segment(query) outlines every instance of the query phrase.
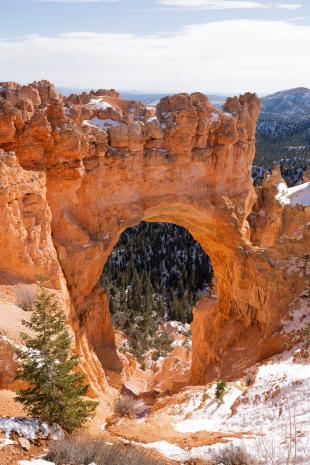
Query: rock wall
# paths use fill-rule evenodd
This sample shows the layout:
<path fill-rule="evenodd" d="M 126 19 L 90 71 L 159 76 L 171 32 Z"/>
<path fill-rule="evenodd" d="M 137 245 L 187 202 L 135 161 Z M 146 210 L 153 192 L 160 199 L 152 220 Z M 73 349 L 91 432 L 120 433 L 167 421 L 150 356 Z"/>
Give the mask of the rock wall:
<path fill-rule="evenodd" d="M 280 180 L 272 177 L 256 195 L 252 184 L 251 167 L 255 152 L 255 129 L 260 107 L 258 98 L 252 94 L 228 99 L 223 112 L 210 105 L 206 96 L 200 93 L 184 94 L 163 98 L 156 107 L 119 99 L 117 92 L 104 90 L 63 98 L 48 81 L 40 81 L 24 86 L 14 83 L 0 83 L 0 254 L 0 291 L 4 294 L 10 286 L 12 298 L 16 283 L 34 283 L 43 275 L 47 277 L 49 287 L 58 290 L 63 297 L 69 323 L 74 331 L 77 348 L 82 353 L 82 366 L 91 381 L 93 395 L 100 395 L 111 386 L 121 385 L 123 363 L 116 349 L 115 338 L 105 294 L 97 285 L 103 266 L 122 232 L 143 220 L 171 222 L 187 228 L 211 258 L 217 282 L 217 299 L 202 300 L 194 311 L 191 383 L 197 384 L 219 377 L 234 377 L 254 362 L 281 350 L 282 338 L 279 334 L 282 318 L 289 312 L 291 302 L 305 289 L 306 273 L 291 272 L 290 261 L 293 257 L 306 261 L 309 250 L 309 207 L 289 207 L 279 204 L 274 198 L 274 186 Z"/>

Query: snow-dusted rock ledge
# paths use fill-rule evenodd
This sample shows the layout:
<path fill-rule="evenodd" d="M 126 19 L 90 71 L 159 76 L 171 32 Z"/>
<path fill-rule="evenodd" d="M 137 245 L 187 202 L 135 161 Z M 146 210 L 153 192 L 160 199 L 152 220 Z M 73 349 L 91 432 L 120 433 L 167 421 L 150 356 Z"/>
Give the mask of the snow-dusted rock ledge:
<path fill-rule="evenodd" d="M 54 440 L 59 440 L 64 436 L 63 432 L 60 427 L 56 425 L 50 426 L 46 423 L 41 421 L 38 419 L 22 417 L 0 417 L 0 431 L 4 432 L 8 440 L 13 432 L 27 439 L 31 440 L 35 440 L 40 432 L 42 434 L 47 438 L 48 437 Z"/>
<path fill-rule="evenodd" d="M 278 193 L 277 192 L 276 198 L 281 204 L 286 205 L 296 206 L 297 205 L 310 206 L 310 182 L 308 182 L 289 188 L 287 187 L 285 183 L 281 183 L 277 185 L 277 189 Z"/>

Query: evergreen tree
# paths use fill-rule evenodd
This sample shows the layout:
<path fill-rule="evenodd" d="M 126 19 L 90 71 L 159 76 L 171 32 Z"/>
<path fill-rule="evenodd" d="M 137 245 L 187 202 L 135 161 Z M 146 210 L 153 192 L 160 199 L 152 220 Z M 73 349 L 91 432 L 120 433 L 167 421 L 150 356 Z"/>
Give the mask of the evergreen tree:
<path fill-rule="evenodd" d="M 19 390 L 16 399 L 23 404 L 31 415 L 40 418 L 50 424 L 56 423 L 67 431 L 71 432 L 82 425 L 90 417 L 94 415 L 97 402 L 82 399 L 87 393 L 89 386 L 84 384 L 85 376 L 76 372 L 79 361 L 79 355 L 70 355 L 71 338 L 65 325 L 64 316 L 54 296 L 45 289 L 41 283 L 39 291 L 33 306 L 33 312 L 29 322 L 23 320 L 23 325 L 30 330 L 32 334 L 21 333 L 21 337 L 24 342 L 25 348 L 16 350 L 20 363 L 16 375 L 16 379 L 25 381 L 30 385 L 25 389 Z"/>
<path fill-rule="evenodd" d="M 224 397 L 227 385 L 226 381 L 222 380 L 219 380 L 217 383 L 216 387 L 215 396 L 217 400 L 218 403 L 220 404 L 224 403 Z"/>

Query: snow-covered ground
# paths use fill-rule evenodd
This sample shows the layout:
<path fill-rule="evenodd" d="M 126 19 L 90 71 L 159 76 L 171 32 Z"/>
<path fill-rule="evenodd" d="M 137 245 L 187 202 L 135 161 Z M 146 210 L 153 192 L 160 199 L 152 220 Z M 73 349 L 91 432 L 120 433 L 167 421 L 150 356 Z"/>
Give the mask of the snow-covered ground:
<path fill-rule="evenodd" d="M 308 182 L 289 188 L 287 187 L 285 183 L 280 183 L 277 187 L 278 193 L 275 198 L 281 203 L 287 205 L 295 206 L 297 205 L 310 206 L 310 182 Z"/>
<path fill-rule="evenodd" d="M 61 429 L 56 425 L 51 427 L 46 423 L 34 418 L 18 417 L 0 417 L 0 429 L 6 436 L 9 440 L 11 434 L 14 432 L 21 436 L 31 440 L 35 440 L 40 432 L 45 436 L 55 440 L 59 439 L 63 437 L 63 433 Z"/>
<path fill-rule="evenodd" d="M 186 402 L 179 406 L 179 413 L 175 415 L 172 406 L 170 414 L 174 417 L 173 421 L 175 430 L 181 433 L 196 433 L 200 431 L 210 432 L 215 431 L 230 434 L 237 433 L 244 433 L 242 438 L 231 438 L 231 445 L 244 447 L 250 454 L 259 459 L 261 464 L 270 465 L 284 465 L 289 464 L 310 465 L 310 367 L 309 360 L 300 359 L 298 350 L 292 350 L 275 357 L 268 362 L 258 367 L 256 374 L 252 373 L 254 384 L 250 386 L 241 381 L 228 384 L 223 404 L 218 403 L 215 397 L 216 384 L 208 388 L 202 388 L 191 395 L 189 388 Z M 188 451 L 165 441 L 157 441 L 144 447 L 157 449 L 173 460 L 187 460 L 197 458 L 208 459 L 228 445 L 220 443 L 210 446 L 196 447 Z M 287 458 L 290 453 L 296 460 L 287 462 Z"/>
<path fill-rule="evenodd" d="M 178 404 L 177 412 L 174 404 L 164 407 L 165 413 L 170 416 L 175 432 L 189 434 L 201 432 L 219 432 L 238 437 L 231 437 L 229 447 L 240 446 L 257 459 L 259 464 L 270 465 L 310 465 L 310 297 L 306 292 L 292 304 L 292 318 L 283 322 L 283 333 L 290 334 L 295 347 L 274 357 L 262 364 L 250 368 L 245 377 L 235 382 L 228 383 L 223 403 L 218 403 L 215 396 L 216 384 L 194 389 L 188 387 L 184 392 L 184 401 Z M 218 443 L 211 446 L 194 447 L 190 451 L 164 441 L 158 441 L 146 445 L 147 448 L 155 448 L 173 460 L 208 459 L 228 446 L 222 443 Z"/>

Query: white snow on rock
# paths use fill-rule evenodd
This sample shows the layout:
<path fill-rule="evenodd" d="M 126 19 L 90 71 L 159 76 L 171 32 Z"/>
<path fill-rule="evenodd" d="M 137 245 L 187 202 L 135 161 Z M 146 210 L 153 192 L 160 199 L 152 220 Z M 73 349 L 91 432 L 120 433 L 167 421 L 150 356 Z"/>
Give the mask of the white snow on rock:
<path fill-rule="evenodd" d="M 7 438 L 10 438 L 11 433 L 15 432 L 21 436 L 26 438 L 30 440 L 33 440 L 37 438 L 38 433 L 42 433 L 45 437 L 49 437 L 54 440 L 62 439 L 63 435 L 63 431 L 56 425 L 50 427 L 48 424 L 37 419 L 22 417 L 0 417 L 0 431 L 3 431 L 5 433 Z"/>
<path fill-rule="evenodd" d="M 189 450 L 182 449 L 182 448 L 174 444 L 170 443 L 166 441 L 158 441 L 153 443 L 145 444 L 138 444 L 145 448 L 152 449 L 156 450 L 168 458 L 179 462 L 195 460 L 199 459 L 204 460 L 208 459 L 212 457 L 214 453 L 219 452 L 223 448 L 227 446 L 223 444 L 217 444 L 213 446 L 207 446 L 195 447 Z M 243 445 L 242 441 L 237 440 L 238 444 Z"/>
<path fill-rule="evenodd" d="M 26 460 L 23 460 L 18 462 L 18 465 L 55 465 L 55 464 L 49 461 L 47 461 L 43 459 L 34 459 L 30 461 Z"/>
<path fill-rule="evenodd" d="M 224 404 L 214 407 L 212 400 L 207 401 L 202 410 L 193 413 L 190 420 L 186 420 L 176 425 L 176 430 L 184 432 L 194 432 L 202 429 L 235 432 L 246 431 L 259 432 L 262 424 L 266 430 L 272 427 L 272 422 L 281 423 L 286 417 L 284 410 L 294 409 L 297 419 L 310 426 L 310 403 L 307 399 L 310 385 L 310 363 L 293 362 L 293 353 L 286 353 L 259 367 L 254 385 L 242 391 L 240 387 L 232 386 L 224 397 Z M 230 408 L 236 399 L 240 400 L 236 413 L 232 414 Z"/>
<path fill-rule="evenodd" d="M 210 116 L 211 123 L 212 122 L 217 122 L 219 119 L 219 114 L 214 112 L 212 112 Z"/>
<path fill-rule="evenodd" d="M 109 108 L 115 109 L 114 108 L 114 107 L 103 99 L 101 96 L 100 98 L 96 99 L 91 99 L 88 104 L 94 106 L 99 109 L 101 110 L 105 110 Z"/>
<path fill-rule="evenodd" d="M 154 116 L 149 118 L 145 121 L 148 123 L 155 122 L 155 123 L 159 123 L 159 121 L 157 117 L 158 116 Z"/>
<path fill-rule="evenodd" d="M 181 346 L 182 346 L 183 342 L 184 341 L 178 340 L 176 340 L 171 343 L 171 348 L 175 348 Z"/>
<path fill-rule="evenodd" d="M 106 130 L 107 129 L 118 126 L 123 123 L 113 120 L 110 118 L 105 119 L 101 119 L 97 117 L 95 117 L 90 120 L 85 120 L 83 121 L 83 125 L 91 126 Z"/>
<path fill-rule="evenodd" d="M 9 445 L 15 444 L 15 442 L 7 438 L 4 438 L 0 440 L 0 449 Z"/>
<path fill-rule="evenodd" d="M 297 205 L 310 206 L 310 182 L 307 182 L 290 188 L 289 189 L 285 183 L 279 183 L 277 186 L 277 190 L 278 192 L 275 197 L 281 204 L 286 205 L 296 206 Z"/>
<path fill-rule="evenodd" d="M 189 419 L 176 424 L 175 428 L 178 432 L 187 433 L 194 433 L 200 431 L 220 431 L 223 424 L 231 415 L 231 406 L 241 394 L 242 390 L 237 386 L 231 386 L 224 398 L 224 404 L 219 405 L 215 397 L 215 385 L 213 385 L 211 389 L 208 391 L 209 399 L 205 404 L 202 411 L 199 409 L 192 412 Z"/>
<path fill-rule="evenodd" d="M 188 452 L 176 445 L 170 443 L 166 441 L 159 441 L 155 442 L 146 444 L 140 444 L 145 448 L 150 449 L 154 449 L 158 451 L 167 457 L 173 460 L 178 460 L 182 461 L 188 459 Z"/>
<path fill-rule="evenodd" d="M 218 404 L 215 398 L 216 385 L 202 387 L 193 391 L 189 388 L 185 391 L 184 402 L 179 404 L 177 412 L 174 405 L 165 408 L 165 413 L 169 415 L 176 431 L 184 434 L 195 433 L 199 431 L 226 433 L 228 437 L 242 433 L 242 437 L 230 437 L 230 445 L 244 447 L 250 454 L 259 459 L 261 464 L 287 465 L 287 456 L 293 449 L 294 459 L 294 465 L 310 465 L 310 357 L 303 358 L 299 356 L 302 352 L 297 345 L 294 349 L 274 357 L 262 365 L 254 367 L 249 371 L 253 376 L 253 384 L 247 387 L 243 380 L 228 383 L 223 404 Z M 199 458 L 208 460 L 228 445 L 222 443 L 185 450 L 175 445 L 161 441 L 145 445 L 149 448 L 155 448 L 171 459 L 184 461 L 190 459 Z"/>
<path fill-rule="evenodd" d="M 282 328 L 282 332 L 287 333 L 291 333 L 294 331 L 300 331 L 305 325 L 310 324 L 310 313 L 309 309 L 310 305 L 310 299 L 308 298 L 299 297 L 294 301 L 292 311 L 289 319 L 282 321 L 283 326 Z"/>

